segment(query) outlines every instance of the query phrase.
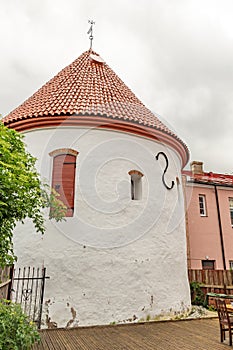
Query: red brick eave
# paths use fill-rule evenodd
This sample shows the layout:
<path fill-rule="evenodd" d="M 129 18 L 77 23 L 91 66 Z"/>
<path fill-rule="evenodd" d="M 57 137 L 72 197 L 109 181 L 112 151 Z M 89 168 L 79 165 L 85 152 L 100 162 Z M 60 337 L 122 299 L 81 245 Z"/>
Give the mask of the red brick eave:
<path fill-rule="evenodd" d="M 103 129 L 108 129 L 131 133 L 158 141 L 172 148 L 180 155 L 182 162 L 182 169 L 189 162 L 189 152 L 187 147 L 179 138 L 160 129 L 137 123 L 130 121 L 130 122 L 123 119 L 119 119 L 102 116 L 92 115 L 64 115 L 60 116 L 44 117 L 30 117 L 23 119 L 6 121 L 2 120 L 6 126 L 21 132 L 27 131 L 32 129 L 45 128 L 60 126 L 84 126 Z"/>

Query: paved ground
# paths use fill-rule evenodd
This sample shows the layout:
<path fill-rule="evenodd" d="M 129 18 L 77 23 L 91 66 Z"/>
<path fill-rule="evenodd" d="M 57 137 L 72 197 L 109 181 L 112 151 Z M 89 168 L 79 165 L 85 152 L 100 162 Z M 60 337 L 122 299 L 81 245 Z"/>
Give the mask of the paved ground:
<path fill-rule="evenodd" d="M 54 329 L 41 331 L 41 336 L 42 340 L 40 345 L 36 345 L 33 349 L 38 350 L 50 349 L 55 350 L 138 350 L 176 350 L 180 349 L 189 350 L 221 350 L 228 349 L 228 343 L 222 344 L 220 343 L 218 319 L 198 319 L 196 320 L 156 322 L 151 322 L 143 324 L 136 324 L 112 326 L 87 327 L 68 329 Z"/>

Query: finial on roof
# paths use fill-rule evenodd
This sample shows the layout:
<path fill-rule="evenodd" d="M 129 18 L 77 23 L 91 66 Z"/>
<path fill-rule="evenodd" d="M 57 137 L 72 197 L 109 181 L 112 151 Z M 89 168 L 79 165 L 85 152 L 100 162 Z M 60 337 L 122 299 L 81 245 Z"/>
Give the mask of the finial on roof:
<path fill-rule="evenodd" d="M 90 40 L 90 49 L 92 49 L 92 45 L 93 35 L 93 25 L 96 23 L 92 20 L 90 20 L 87 22 L 91 24 L 91 25 L 87 33 L 88 34 L 90 34 L 89 38 Z"/>

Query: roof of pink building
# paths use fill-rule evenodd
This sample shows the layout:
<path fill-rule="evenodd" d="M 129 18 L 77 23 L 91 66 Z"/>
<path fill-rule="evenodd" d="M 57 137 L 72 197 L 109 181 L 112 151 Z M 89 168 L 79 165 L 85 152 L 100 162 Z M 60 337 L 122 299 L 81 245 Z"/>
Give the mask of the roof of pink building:
<path fill-rule="evenodd" d="M 210 172 L 203 172 L 203 174 L 193 174 L 193 172 L 189 170 L 183 170 L 182 173 L 190 178 L 191 181 L 204 183 L 209 184 L 214 184 L 229 185 L 233 186 L 233 175 L 225 174 L 221 174 Z"/>
<path fill-rule="evenodd" d="M 182 153 L 183 165 L 188 162 L 189 153 L 186 145 L 146 107 L 102 59 L 95 51 L 88 50 L 60 72 L 43 86 L 23 103 L 9 114 L 3 120 L 4 124 L 17 130 L 22 131 L 29 129 L 53 125 L 57 125 L 65 120 L 68 124 L 67 118 L 70 122 L 80 122 L 84 123 L 102 122 L 101 117 L 108 118 L 108 123 L 112 120 L 120 122 L 126 126 L 132 124 L 152 130 L 156 130 L 156 134 L 152 132 L 153 136 L 164 141 L 172 138 L 177 148 L 182 148 Z"/>

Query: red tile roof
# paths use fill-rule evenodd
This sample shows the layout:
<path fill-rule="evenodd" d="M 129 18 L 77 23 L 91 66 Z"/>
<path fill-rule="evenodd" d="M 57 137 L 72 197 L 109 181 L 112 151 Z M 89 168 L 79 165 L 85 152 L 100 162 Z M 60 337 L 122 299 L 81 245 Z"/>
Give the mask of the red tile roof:
<path fill-rule="evenodd" d="M 148 109 L 144 105 L 102 59 L 98 54 L 91 50 L 85 52 L 78 58 L 60 72 L 23 103 L 4 118 L 3 122 L 8 126 L 19 130 L 23 130 L 42 126 L 43 122 L 48 126 L 57 123 L 59 117 L 70 116 L 76 116 L 76 118 L 82 119 L 82 123 L 91 119 L 87 117 L 91 115 L 93 121 L 95 116 L 102 117 L 118 121 L 136 124 L 139 126 L 156 129 L 159 134 L 165 134 L 175 139 L 183 149 L 184 157 L 183 163 L 188 161 L 188 150 L 185 144 L 171 131 Z"/>
<path fill-rule="evenodd" d="M 229 186 L 233 186 L 233 175 L 227 174 L 222 174 L 210 172 L 203 172 L 203 174 L 194 174 L 192 171 L 188 170 L 184 170 L 183 169 L 182 174 L 187 176 L 189 181 L 194 182 L 202 183 L 207 184 L 217 184 Z"/>

